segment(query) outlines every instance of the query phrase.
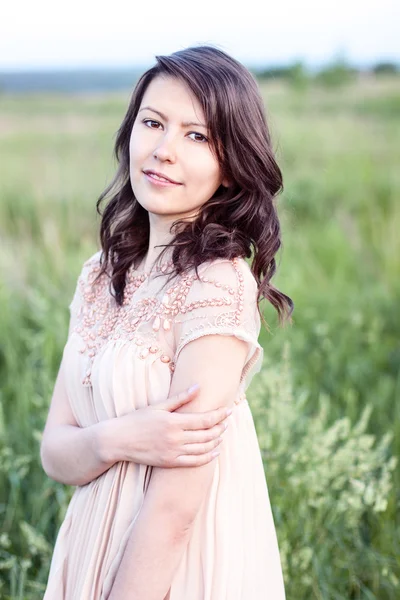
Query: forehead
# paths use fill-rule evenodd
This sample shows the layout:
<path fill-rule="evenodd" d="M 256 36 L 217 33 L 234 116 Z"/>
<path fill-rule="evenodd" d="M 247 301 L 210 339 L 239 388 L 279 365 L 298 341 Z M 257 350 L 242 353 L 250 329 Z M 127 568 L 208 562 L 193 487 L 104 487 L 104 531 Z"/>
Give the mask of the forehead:
<path fill-rule="evenodd" d="M 199 120 L 204 123 L 204 113 L 198 100 L 194 95 L 186 84 L 177 78 L 162 76 L 157 76 L 149 84 L 143 96 L 140 107 L 149 106 L 158 110 L 165 114 L 170 120 Z"/>

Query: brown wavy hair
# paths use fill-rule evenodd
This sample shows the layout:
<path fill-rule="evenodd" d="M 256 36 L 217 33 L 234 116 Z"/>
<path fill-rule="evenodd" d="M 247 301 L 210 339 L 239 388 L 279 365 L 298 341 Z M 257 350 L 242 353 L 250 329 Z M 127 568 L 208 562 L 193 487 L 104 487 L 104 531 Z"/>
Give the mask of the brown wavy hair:
<path fill-rule="evenodd" d="M 275 205 L 276 196 L 283 190 L 282 174 L 275 159 L 265 115 L 263 101 L 255 78 L 242 64 L 221 50 L 210 45 L 200 45 L 177 51 L 167 56 L 161 55 L 155 56 L 157 63 L 140 77 L 133 91 L 126 114 L 117 133 L 114 152 L 118 165 L 114 178 L 98 199 L 96 207 L 101 217 L 100 237 L 103 255 L 99 278 L 111 266 L 111 283 L 117 303 L 122 306 L 127 271 L 132 265 L 136 268 L 148 252 L 150 230 L 148 212 L 139 204 L 132 190 L 129 171 L 129 144 L 131 131 L 147 87 L 156 76 L 161 75 L 177 78 L 187 85 L 202 107 L 208 127 L 210 146 L 221 168 L 222 178 L 226 177 L 230 183 L 228 187 L 220 186 L 209 200 L 201 207 L 197 216 L 190 222 L 179 220 L 174 221 L 169 232 L 175 236 L 159 255 L 157 262 L 161 261 L 168 248 L 174 246 L 171 256 L 173 262 L 172 277 L 180 275 L 193 268 L 197 275 L 199 264 L 217 258 L 252 258 L 250 267 L 258 285 L 258 302 L 263 298 L 267 298 L 277 311 L 280 325 L 291 318 L 294 306 L 292 300 L 273 286 L 270 281 L 276 271 L 275 255 L 281 246 L 281 229 Z M 101 214 L 100 204 L 110 192 L 112 197 Z"/>

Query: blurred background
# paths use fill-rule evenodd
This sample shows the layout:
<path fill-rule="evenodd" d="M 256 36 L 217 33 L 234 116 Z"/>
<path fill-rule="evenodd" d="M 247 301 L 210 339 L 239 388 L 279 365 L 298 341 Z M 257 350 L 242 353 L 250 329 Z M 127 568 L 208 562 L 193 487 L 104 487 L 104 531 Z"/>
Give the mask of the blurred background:
<path fill-rule="evenodd" d="M 0 35 L 0 599 L 42 599 L 55 537 L 74 489 L 48 479 L 40 466 L 39 445 L 68 328 L 69 306 L 83 261 L 98 249 L 96 201 L 117 169 L 112 155 L 115 138 L 138 76 L 154 63 L 155 54 L 167 54 L 190 45 L 212 43 L 244 63 L 258 79 L 285 188 L 278 201 L 284 240 L 275 285 L 295 300 L 294 325 L 280 328 L 271 306 L 262 306 L 272 332 L 261 331 L 266 363 L 247 391 L 260 443 L 280 547 L 288 600 L 399 599 L 400 593 L 399 455 L 400 451 L 399 367 L 400 359 L 400 167 L 400 5 L 392 0 L 313 3 L 284 0 L 276 5 L 247 0 L 244 7 L 204 0 L 199 6 L 172 0 L 167 5 L 156 0 L 143 6 L 116 0 L 110 6 L 90 1 L 56 4 L 42 0 L 4 5 Z"/>

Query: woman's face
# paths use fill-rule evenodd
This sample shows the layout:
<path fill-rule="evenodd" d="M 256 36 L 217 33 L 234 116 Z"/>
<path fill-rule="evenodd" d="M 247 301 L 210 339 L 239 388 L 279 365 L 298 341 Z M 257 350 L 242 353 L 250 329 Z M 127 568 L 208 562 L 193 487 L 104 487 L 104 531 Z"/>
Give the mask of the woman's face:
<path fill-rule="evenodd" d="M 157 215 L 170 221 L 179 218 L 194 216 L 202 205 L 209 200 L 221 184 L 228 185 L 221 179 L 220 166 L 212 153 L 203 112 L 200 105 L 186 85 L 175 78 L 163 76 L 156 76 L 149 85 L 143 97 L 130 137 L 130 175 L 131 185 L 136 198 L 143 208 L 153 215 Z M 164 187 L 156 185 L 144 174 L 144 170 L 154 170 L 181 184 Z M 189 125 L 184 122 L 193 122 L 198 123 Z"/>

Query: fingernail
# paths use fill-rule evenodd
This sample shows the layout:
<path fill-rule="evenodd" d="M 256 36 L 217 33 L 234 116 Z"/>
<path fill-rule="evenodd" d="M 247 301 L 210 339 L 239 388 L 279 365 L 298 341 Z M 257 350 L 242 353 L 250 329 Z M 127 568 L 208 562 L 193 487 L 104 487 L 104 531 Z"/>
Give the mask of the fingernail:
<path fill-rule="evenodd" d="M 233 409 L 227 409 L 226 413 L 228 417 L 230 415 L 231 415 L 233 411 L 231 410 Z"/>
<path fill-rule="evenodd" d="M 188 392 L 189 394 L 195 391 L 200 388 L 199 384 L 195 384 L 191 386 L 188 390 Z"/>
<path fill-rule="evenodd" d="M 212 457 L 214 458 L 220 454 L 220 451 L 215 451 L 212 453 Z"/>

